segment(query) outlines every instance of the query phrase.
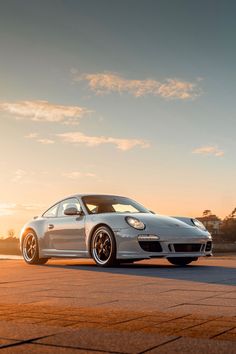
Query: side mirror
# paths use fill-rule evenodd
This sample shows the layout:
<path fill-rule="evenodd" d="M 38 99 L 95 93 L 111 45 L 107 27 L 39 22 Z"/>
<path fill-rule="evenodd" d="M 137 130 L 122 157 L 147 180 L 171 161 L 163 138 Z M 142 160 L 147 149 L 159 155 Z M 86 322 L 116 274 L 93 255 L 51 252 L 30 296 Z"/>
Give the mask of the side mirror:
<path fill-rule="evenodd" d="M 70 216 L 77 215 L 82 215 L 82 211 L 77 209 L 76 207 L 70 207 L 66 209 L 65 208 L 64 215 Z"/>

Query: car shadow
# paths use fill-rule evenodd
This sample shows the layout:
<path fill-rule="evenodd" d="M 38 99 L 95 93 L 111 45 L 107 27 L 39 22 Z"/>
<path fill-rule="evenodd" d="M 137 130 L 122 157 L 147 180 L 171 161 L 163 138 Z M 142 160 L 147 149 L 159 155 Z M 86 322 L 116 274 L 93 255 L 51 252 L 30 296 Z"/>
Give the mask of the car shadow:
<path fill-rule="evenodd" d="M 232 267 L 220 266 L 216 266 L 212 264 L 204 265 L 198 265 L 197 262 L 187 266 L 183 267 L 166 264 L 155 264 L 148 260 L 146 263 L 122 264 L 115 267 L 104 268 L 96 266 L 94 263 L 82 264 L 71 263 L 65 265 L 48 262 L 44 267 L 54 268 L 58 268 L 89 271 L 97 273 L 102 273 L 118 275 L 133 276 L 151 278 L 158 278 L 174 280 L 181 280 L 185 281 L 227 285 L 236 286 L 236 269 Z"/>

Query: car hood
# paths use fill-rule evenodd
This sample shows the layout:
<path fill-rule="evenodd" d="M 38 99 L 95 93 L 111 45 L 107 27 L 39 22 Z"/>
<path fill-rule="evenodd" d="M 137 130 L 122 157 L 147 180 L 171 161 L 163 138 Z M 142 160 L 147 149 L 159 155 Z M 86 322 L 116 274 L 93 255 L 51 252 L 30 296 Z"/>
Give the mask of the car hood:
<path fill-rule="evenodd" d="M 164 236 L 182 237 L 186 237 L 193 236 L 191 237 L 207 236 L 209 235 L 208 231 L 202 230 L 193 225 L 188 224 L 180 220 L 168 216 L 153 214 L 149 214 L 138 213 L 134 214 L 127 214 L 127 216 L 131 216 L 136 217 L 146 225 L 146 229 L 142 231 L 145 233 L 149 233 L 158 234 Z"/>
<path fill-rule="evenodd" d="M 192 226 L 187 224 L 184 222 L 175 218 L 163 215 L 155 214 L 148 214 L 138 213 L 130 215 L 136 217 L 147 225 L 152 226 L 150 225 L 157 226 L 160 228 L 174 228 L 178 227 L 185 228 L 192 228 Z"/>
<path fill-rule="evenodd" d="M 90 215 L 87 219 L 87 225 L 91 228 L 98 223 L 103 223 L 108 225 L 116 232 L 120 232 L 122 229 L 124 233 L 128 232 L 132 230 L 135 231 L 131 226 L 129 226 L 125 220 L 125 217 L 134 217 L 138 219 L 143 222 L 146 226 L 144 230 L 135 230 L 140 234 L 155 234 L 160 236 L 167 237 L 171 236 L 171 238 L 175 239 L 179 237 L 200 237 L 207 238 L 211 235 L 206 231 L 202 230 L 193 225 L 187 223 L 172 217 L 157 214 L 147 213 L 105 213 L 101 214 Z"/>

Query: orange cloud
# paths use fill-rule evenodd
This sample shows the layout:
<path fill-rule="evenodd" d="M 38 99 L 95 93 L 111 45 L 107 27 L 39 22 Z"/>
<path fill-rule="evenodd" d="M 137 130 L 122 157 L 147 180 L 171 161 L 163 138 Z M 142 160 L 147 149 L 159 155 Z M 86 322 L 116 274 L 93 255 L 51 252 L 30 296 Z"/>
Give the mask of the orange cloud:
<path fill-rule="evenodd" d="M 14 214 L 14 210 L 16 206 L 16 204 L 12 203 L 0 203 L 0 217 L 2 216 L 6 216 Z"/>
<path fill-rule="evenodd" d="M 38 100 L 33 101 L 28 101 L 8 102 L 4 102 L 0 103 L 0 110 L 11 114 L 19 118 L 28 118 L 34 121 L 60 122 L 67 124 L 73 124 L 78 123 L 78 119 L 82 118 L 83 116 L 89 112 L 87 109 L 79 106 L 71 106 L 55 104 L 49 103 L 48 101 Z"/>
<path fill-rule="evenodd" d="M 46 138 L 39 138 L 37 133 L 29 133 L 29 134 L 24 136 L 25 138 L 30 139 L 36 139 L 34 140 L 42 144 L 47 145 L 54 144 L 55 142 L 54 140 Z"/>
<path fill-rule="evenodd" d="M 13 203 L 0 203 L 0 217 L 3 216 L 7 216 L 12 215 L 16 213 L 26 212 L 37 211 L 41 210 L 46 207 L 45 206 L 44 204 L 34 203 L 17 204 Z"/>
<path fill-rule="evenodd" d="M 113 144 L 119 149 L 124 151 L 129 150 L 137 146 L 139 146 L 142 148 L 147 148 L 151 145 L 149 143 L 143 140 L 135 139 L 125 139 L 109 137 L 99 136 L 88 136 L 80 132 L 69 132 L 67 133 L 57 134 L 57 136 L 63 140 L 65 142 L 76 144 L 81 143 L 91 147 L 97 146 L 103 144 Z"/>
<path fill-rule="evenodd" d="M 26 171 L 21 169 L 17 169 L 14 174 L 14 176 L 11 181 L 14 182 L 18 182 L 22 180 L 27 174 L 27 172 Z"/>
<path fill-rule="evenodd" d="M 51 139 L 47 139 L 43 138 L 45 139 L 41 138 L 43 139 L 37 139 L 37 143 L 38 142 L 42 144 L 47 145 L 54 144 L 55 141 Z"/>
<path fill-rule="evenodd" d="M 66 172 L 61 175 L 67 178 L 75 180 L 76 179 L 83 177 L 93 177 L 97 176 L 93 173 L 89 173 L 91 172 L 84 173 L 79 171 L 74 171 L 70 172 Z"/>
<path fill-rule="evenodd" d="M 79 75 L 73 70 L 72 74 L 75 81 L 79 81 L 83 80 L 87 81 L 90 88 L 92 90 L 98 94 L 104 94 L 114 92 L 122 93 L 127 92 L 135 97 L 139 97 L 149 95 L 158 96 L 169 99 L 179 99 L 184 100 L 194 98 L 200 95 L 200 89 L 197 83 L 194 83 L 180 80 L 175 78 L 171 79 L 167 79 L 162 82 L 153 79 L 137 80 L 126 79 L 119 75 L 115 73 L 106 72 L 104 73 L 87 74 Z"/>
<path fill-rule="evenodd" d="M 224 151 L 220 150 L 215 146 L 203 146 L 198 148 L 197 148 L 193 150 L 194 155 L 195 154 L 212 155 L 216 156 L 217 157 L 222 157 L 224 155 Z"/>

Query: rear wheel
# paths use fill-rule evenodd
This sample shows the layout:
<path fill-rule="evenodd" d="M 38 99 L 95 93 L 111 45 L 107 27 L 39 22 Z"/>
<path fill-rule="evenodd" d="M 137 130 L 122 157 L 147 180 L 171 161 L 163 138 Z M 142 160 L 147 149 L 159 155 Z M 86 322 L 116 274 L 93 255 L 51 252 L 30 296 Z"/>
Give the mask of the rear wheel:
<path fill-rule="evenodd" d="M 169 258 L 166 259 L 171 263 L 171 264 L 181 266 L 185 266 L 198 259 L 197 257 L 179 257 L 173 258 L 175 257 L 171 258 L 173 257 Z"/>
<path fill-rule="evenodd" d="M 39 258 L 39 250 L 37 237 L 34 231 L 33 230 L 29 230 L 24 237 L 22 247 L 22 254 L 24 259 L 26 263 L 31 264 L 45 264 L 48 260 L 48 258 Z"/>
<path fill-rule="evenodd" d="M 107 267 L 116 265 L 116 242 L 114 236 L 112 232 L 109 228 L 105 226 L 101 226 L 96 230 L 95 231 L 92 237 L 91 244 L 91 254 L 97 265 L 104 267 Z"/>

